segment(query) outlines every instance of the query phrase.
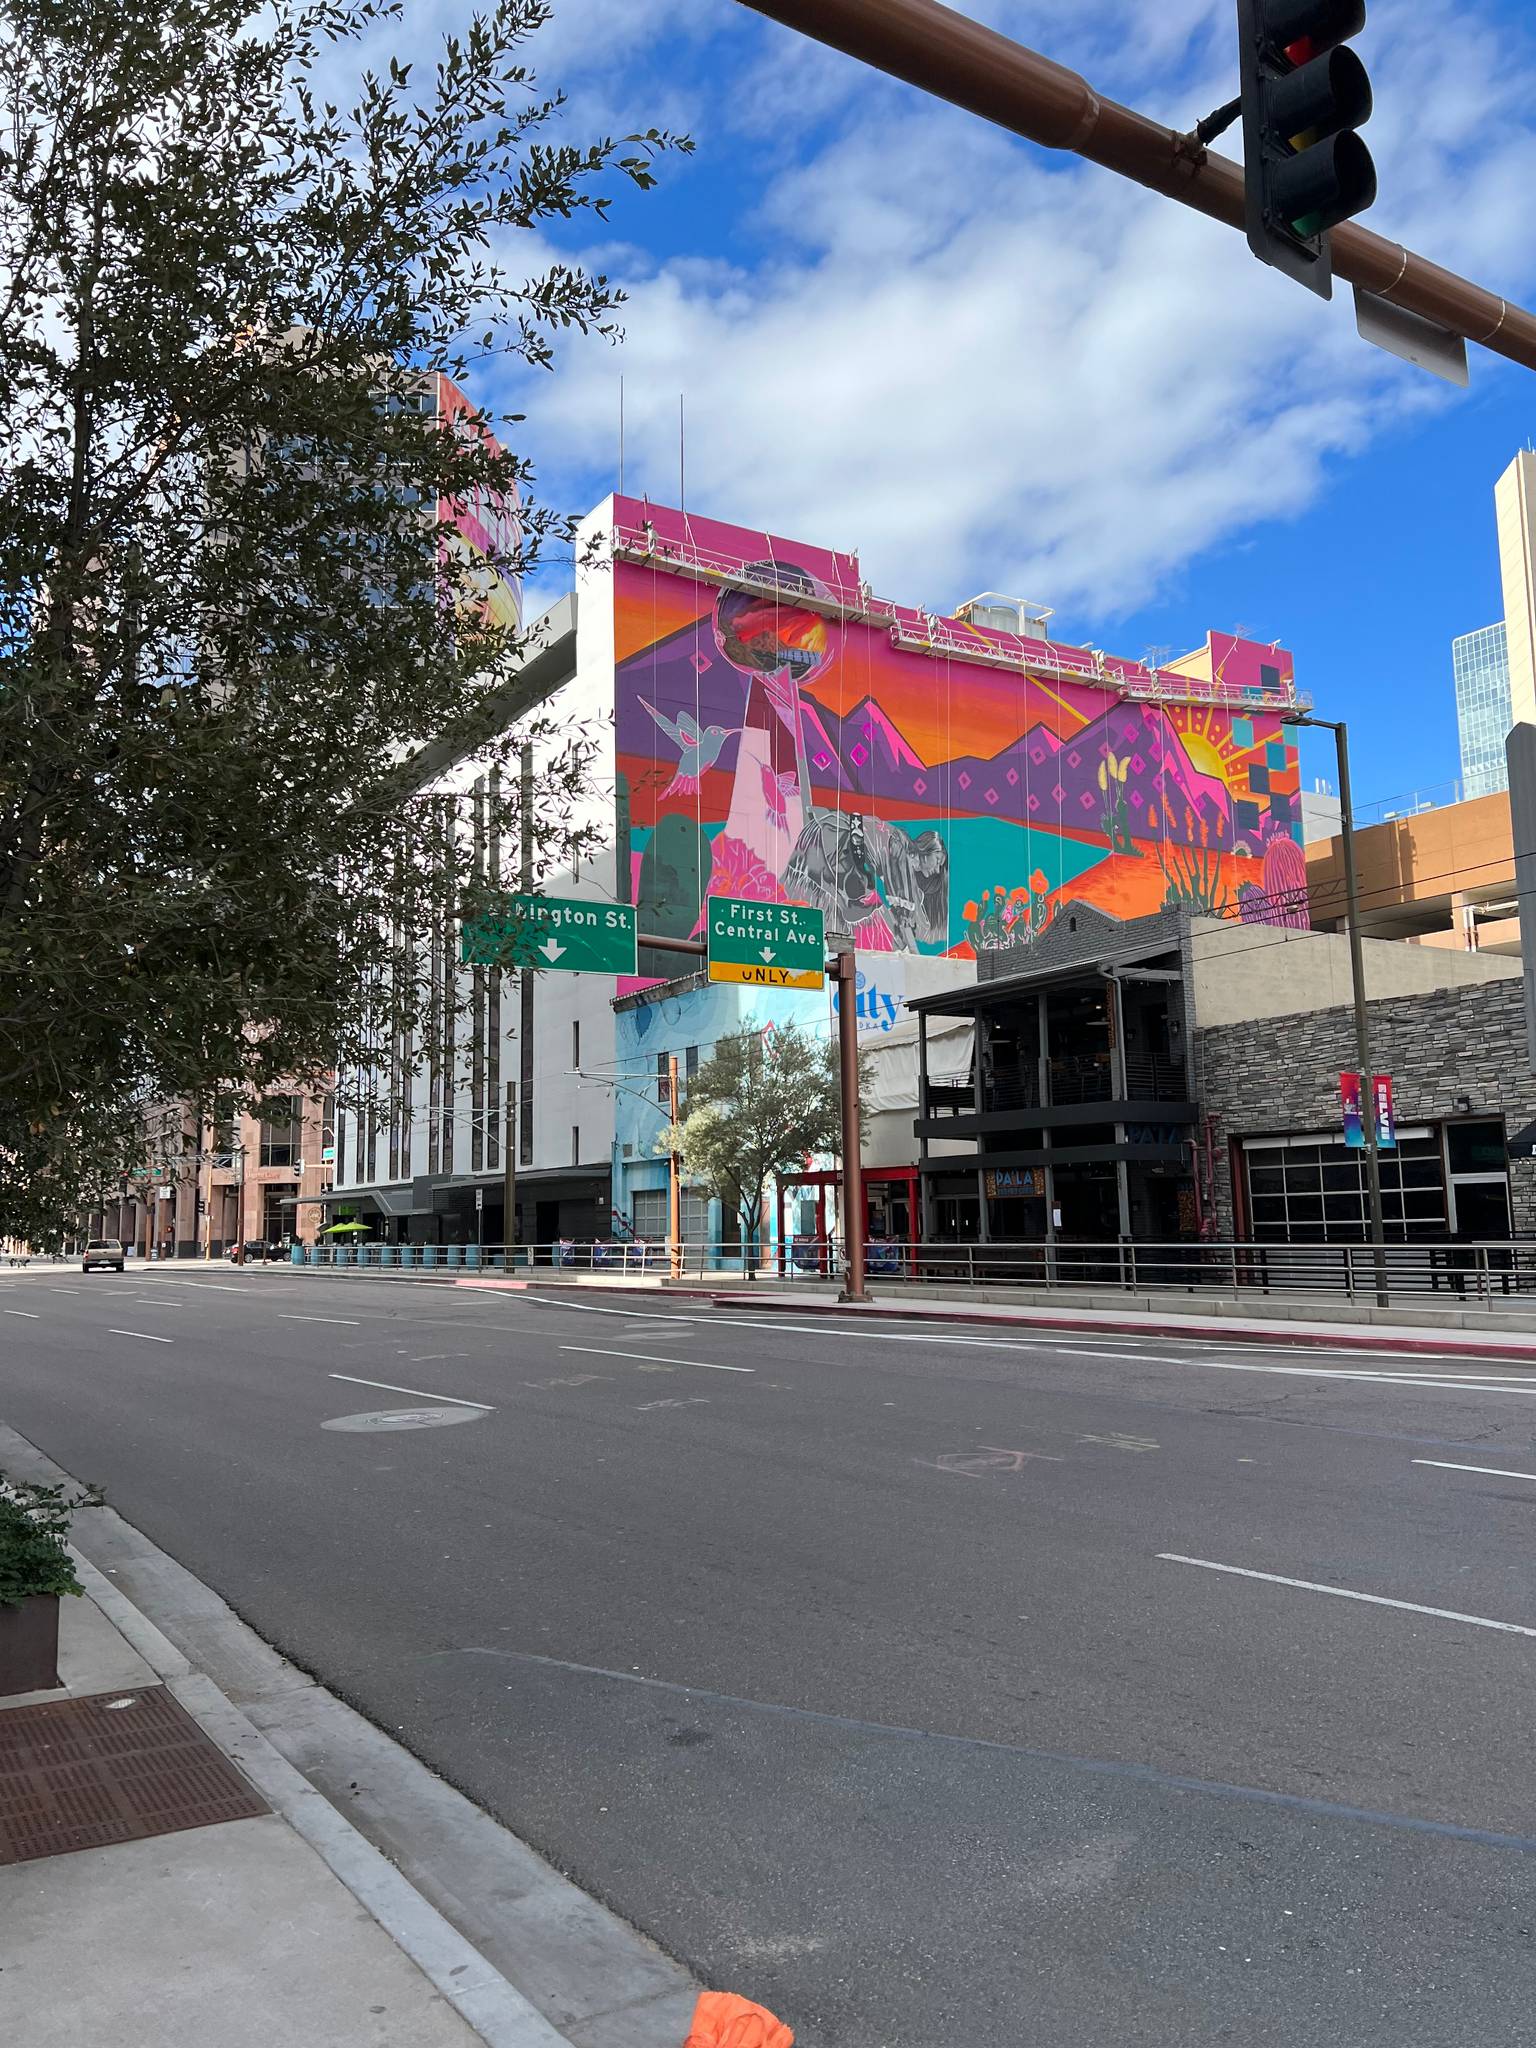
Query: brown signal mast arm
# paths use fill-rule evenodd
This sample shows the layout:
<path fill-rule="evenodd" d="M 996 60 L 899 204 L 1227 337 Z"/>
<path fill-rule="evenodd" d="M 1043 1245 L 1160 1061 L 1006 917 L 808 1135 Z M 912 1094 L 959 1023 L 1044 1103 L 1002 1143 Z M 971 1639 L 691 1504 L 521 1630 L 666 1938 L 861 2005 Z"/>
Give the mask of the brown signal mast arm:
<path fill-rule="evenodd" d="M 1071 151 L 1236 228 L 1244 227 L 1244 179 L 1241 165 L 1211 153 L 1195 140 L 1097 94 L 1081 75 L 932 0 L 742 0 L 742 4 L 1041 146 Z M 1536 316 L 1352 222 L 1331 231 L 1333 270 L 1351 283 L 1528 368 L 1536 368 Z"/>

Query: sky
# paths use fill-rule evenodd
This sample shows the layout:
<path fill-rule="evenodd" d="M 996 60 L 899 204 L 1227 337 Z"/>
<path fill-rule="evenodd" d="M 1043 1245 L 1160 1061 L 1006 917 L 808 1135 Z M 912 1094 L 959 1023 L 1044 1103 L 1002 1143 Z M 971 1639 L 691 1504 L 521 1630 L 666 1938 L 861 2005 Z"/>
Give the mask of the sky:
<path fill-rule="evenodd" d="M 1054 606 L 1053 635 L 1134 656 L 1198 646 L 1210 626 L 1283 642 L 1320 713 L 1350 720 L 1357 804 L 1446 783 L 1458 773 L 1449 640 L 1501 616 L 1492 504 L 1494 479 L 1536 428 L 1531 374 L 1473 348 L 1471 389 L 1459 392 L 1359 341 L 1347 286 L 1328 304 L 1254 260 L 1241 236 L 1092 165 L 1024 143 L 762 19 L 734 0 L 558 0 L 530 50 L 543 82 L 569 94 L 560 129 L 573 140 L 658 126 L 687 131 L 696 152 L 663 161 L 658 192 L 618 196 L 607 220 L 561 224 L 549 247 L 607 271 L 629 290 L 623 342 L 563 341 L 557 369 L 475 393 L 528 415 L 522 437 L 547 502 L 583 510 L 619 482 L 619 378 L 623 375 L 627 488 L 678 501 L 680 396 L 688 509 L 860 554 L 865 576 L 881 594 L 943 612 L 983 588 Z M 1516 0 L 1374 0 L 1358 49 L 1376 89 L 1368 132 L 1382 191 L 1365 224 L 1523 304 L 1536 292 L 1536 32 Z M 968 11 L 1086 75 L 1099 90 L 1184 129 L 1236 91 L 1232 0 L 968 0 Z M 413 0 L 400 35 L 423 46 L 455 11 L 443 0 Z M 1330 774 L 1320 746 L 1307 776 Z"/>

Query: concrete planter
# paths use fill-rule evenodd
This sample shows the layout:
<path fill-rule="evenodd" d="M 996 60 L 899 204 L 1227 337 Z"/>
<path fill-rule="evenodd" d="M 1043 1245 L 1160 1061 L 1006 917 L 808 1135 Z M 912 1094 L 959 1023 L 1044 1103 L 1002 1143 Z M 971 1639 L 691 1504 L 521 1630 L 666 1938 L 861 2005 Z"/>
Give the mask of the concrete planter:
<path fill-rule="evenodd" d="M 0 1606 L 0 1697 L 57 1687 L 60 1682 L 57 1669 L 59 1622 L 59 1597 L 51 1593 L 25 1597 L 18 1606 Z"/>

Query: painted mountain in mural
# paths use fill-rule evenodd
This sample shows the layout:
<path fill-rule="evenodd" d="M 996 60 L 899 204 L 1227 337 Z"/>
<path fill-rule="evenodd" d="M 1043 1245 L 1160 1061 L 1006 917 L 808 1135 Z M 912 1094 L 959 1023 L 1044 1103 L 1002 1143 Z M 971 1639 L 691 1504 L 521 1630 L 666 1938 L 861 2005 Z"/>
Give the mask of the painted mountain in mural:
<path fill-rule="evenodd" d="M 1290 836 L 1291 802 L 1279 795 L 1260 805 L 1237 802 L 1222 777 L 1196 767 L 1182 733 L 1163 706 L 1110 700 L 1096 718 L 1071 730 L 1072 708 L 1028 680 L 1028 709 L 1042 714 L 1021 737 L 990 756 L 972 752 L 930 765 L 905 735 L 898 720 L 870 693 L 841 715 L 807 689 L 801 694 L 803 739 L 815 796 L 822 803 L 861 797 L 885 811 L 953 811 L 1090 836 L 1102 831 L 1108 793 L 1098 778 L 1113 756 L 1129 835 L 1200 847 L 1246 846 L 1256 855 L 1271 836 Z M 720 778 L 732 776 L 748 680 L 722 657 L 705 653 L 692 636 L 679 635 L 647 653 L 643 688 L 618 692 L 619 751 L 658 760 L 662 780 L 674 772 L 675 752 L 646 703 L 675 721 L 681 712 L 727 733 L 714 765 Z"/>

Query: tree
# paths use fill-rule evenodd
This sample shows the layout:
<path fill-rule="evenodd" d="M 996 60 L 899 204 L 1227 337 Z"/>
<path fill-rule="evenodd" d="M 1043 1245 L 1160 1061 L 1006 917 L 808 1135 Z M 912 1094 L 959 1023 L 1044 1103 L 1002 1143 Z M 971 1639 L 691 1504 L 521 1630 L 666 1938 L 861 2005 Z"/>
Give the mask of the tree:
<path fill-rule="evenodd" d="M 801 1170 L 813 1155 L 841 1152 L 840 1065 L 835 1042 L 818 1041 L 793 1024 L 765 1031 L 750 1026 L 722 1039 L 688 1083 L 686 1113 L 658 1142 L 658 1150 L 679 1152 L 686 1171 L 738 1215 L 748 1246 L 760 1236 L 766 1182 Z"/>
<path fill-rule="evenodd" d="M 338 82 L 402 12 L 381 0 L 19 0 L 0 0 L 0 1235 L 56 1229 L 97 1178 L 125 1166 L 136 1102 L 302 1082 L 396 1042 L 432 1008 L 428 961 L 474 882 L 495 883 L 495 848 L 519 843 L 520 776 L 496 771 L 533 744 L 535 875 L 566 856 L 593 737 L 530 714 L 514 687 L 520 647 L 504 590 L 574 530 L 568 518 L 523 501 L 529 466 L 501 444 L 520 416 L 478 412 L 460 400 L 458 379 L 548 366 L 561 330 L 613 332 L 622 295 L 604 276 L 519 251 L 548 222 L 607 207 L 611 185 L 650 186 L 659 153 L 688 143 L 660 132 L 581 144 L 542 135 L 561 103 L 540 93 L 519 52 L 550 0 L 495 0 L 444 45 L 427 75 L 388 58 L 343 95 Z M 449 737 L 482 746 L 480 787 L 451 799 L 424 793 L 409 768 Z"/>

